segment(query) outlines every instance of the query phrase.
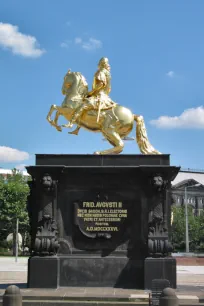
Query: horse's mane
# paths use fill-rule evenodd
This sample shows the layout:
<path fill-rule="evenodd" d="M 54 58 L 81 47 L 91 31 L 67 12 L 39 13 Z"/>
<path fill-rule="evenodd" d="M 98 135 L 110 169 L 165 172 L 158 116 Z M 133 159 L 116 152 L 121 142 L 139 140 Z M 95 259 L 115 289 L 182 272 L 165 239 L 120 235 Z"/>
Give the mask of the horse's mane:
<path fill-rule="evenodd" d="M 79 78 L 80 82 L 81 81 L 84 86 L 88 88 L 88 84 L 85 77 L 79 72 L 73 72 L 73 75 L 74 73 L 76 77 Z"/>

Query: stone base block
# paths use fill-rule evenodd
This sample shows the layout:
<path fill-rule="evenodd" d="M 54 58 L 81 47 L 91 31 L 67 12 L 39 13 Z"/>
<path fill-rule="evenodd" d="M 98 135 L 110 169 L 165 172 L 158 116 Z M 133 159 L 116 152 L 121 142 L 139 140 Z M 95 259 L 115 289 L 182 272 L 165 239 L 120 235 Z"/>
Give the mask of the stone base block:
<path fill-rule="evenodd" d="M 176 283 L 176 259 L 171 257 L 167 257 L 165 258 L 147 258 L 145 259 L 144 276 L 145 289 L 151 289 L 153 279 L 165 279 L 169 280 L 171 288 L 176 288 L 177 284 Z"/>
<path fill-rule="evenodd" d="M 89 255 L 65 255 L 67 256 L 51 257 L 34 257 L 29 259 L 28 266 L 28 288 L 47 288 L 70 287 L 102 287 L 144 289 L 144 260 L 129 259 L 124 256 L 110 256 L 104 257 Z"/>
<path fill-rule="evenodd" d="M 144 264 L 142 260 L 138 260 L 130 259 L 124 256 L 110 256 L 106 257 L 94 256 L 75 256 L 74 255 L 67 257 L 60 257 L 60 286 L 62 287 L 66 286 L 97 287 L 107 287 L 130 288 L 144 288 Z"/>
<path fill-rule="evenodd" d="M 28 287 L 31 288 L 58 288 L 59 286 L 59 258 L 57 257 L 30 257 L 28 261 Z"/>

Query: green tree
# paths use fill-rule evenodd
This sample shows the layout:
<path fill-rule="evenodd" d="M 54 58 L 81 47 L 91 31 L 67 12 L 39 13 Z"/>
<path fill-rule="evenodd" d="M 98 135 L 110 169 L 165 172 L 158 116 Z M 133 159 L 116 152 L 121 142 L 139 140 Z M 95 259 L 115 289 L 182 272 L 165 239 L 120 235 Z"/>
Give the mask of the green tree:
<path fill-rule="evenodd" d="M 172 233 L 172 243 L 174 247 L 175 250 L 181 250 L 185 248 L 185 212 L 183 207 L 179 207 L 173 206 L 172 209 L 173 214 Z"/>
<path fill-rule="evenodd" d="M 204 250 L 204 213 L 203 213 L 199 216 L 194 215 L 192 207 L 188 206 L 188 213 L 189 233 L 190 251 L 200 250 Z M 172 208 L 174 219 L 173 217 L 172 232 L 172 242 L 175 250 L 179 250 L 184 251 L 185 249 L 185 210 L 184 206 L 180 207 L 173 206 Z"/>
<path fill-rule="evenodd" d="M 29 193 L 29 188 L 27 183 L 27 179 L 21 173 L 14 169 L 13 171 L 13 175 L 10 176 L 5 180 L 1 175 L 0 180 L 0 212 L 1 210 L 0 217 L 0 242 L 4 241 L 9 233 L 15 233 L 16 225 L 16 221 L 18 217 L 19 220 L 19 232 L 22 236 L 24 241 L 26 234 L 29 230 L 29 222 L 28 215 L 26 207 L 27 197 Z"/>
<path fill-rule="evenodd" d="M 190 233 L 192 237 L 193 242 L 195 247 L 195 250 L 200 251 L 204 251 L 204 214 L 203 212 L 199 215 L 201 216 L 196 216 L 194 219 L 194 223 L 192 225 L 190 229 Z"/>

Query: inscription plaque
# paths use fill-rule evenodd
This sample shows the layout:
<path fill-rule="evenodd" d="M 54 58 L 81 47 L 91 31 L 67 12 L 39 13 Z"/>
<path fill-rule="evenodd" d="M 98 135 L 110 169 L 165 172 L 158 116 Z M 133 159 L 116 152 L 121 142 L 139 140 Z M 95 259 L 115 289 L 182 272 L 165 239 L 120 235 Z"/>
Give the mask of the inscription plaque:
<path fill-rule="evenodd" d="M 112 233 L 120 231 L 121 224 L 127 219 L 128 214 L 128 210 L 124 206 L 122 201 L 117 202 L 115 201 L 99 201 L 93 202 L 87 201 L 83 201 L 80 203 L 74 203 L 75 207 L 75 217 L 76 223 L 79 227 L 82 232 L 87 236 L 92 236 L 93 238 L 97 236 L 102 236 L 105 234 L 106 238 L 110 238 Z"/>

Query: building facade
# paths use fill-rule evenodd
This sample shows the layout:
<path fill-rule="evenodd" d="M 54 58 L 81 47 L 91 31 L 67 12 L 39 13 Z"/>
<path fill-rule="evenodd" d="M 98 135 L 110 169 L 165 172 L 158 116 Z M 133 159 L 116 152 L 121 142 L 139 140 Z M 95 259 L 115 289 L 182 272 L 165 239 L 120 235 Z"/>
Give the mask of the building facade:
<path fill-rule="evenodd" d="M 8 176 L 12 176 L 14 172 L 13 172 L 14 170 L 9 169 L 5 169 L 0 167 L 0 176 L 1 176 L 5 179 L 9 178 L 8 177 Z M 28 177 L 29 177 L 29 173 L 28 175 L 27 171 L 19 171 L 23 176 Z"/>
<path fill-rule="evenodd" d="M 183 206 L 185 203 L 185 193 L 186 191 L 187 204 L 191 206 L 195 215 L 200 215 L 204 210 L 204 170 L 181 169 L 175 180 L 172 183 L 172 187 L 171 191 L 173 203 L 173 205 L 178 206 Z"/>

